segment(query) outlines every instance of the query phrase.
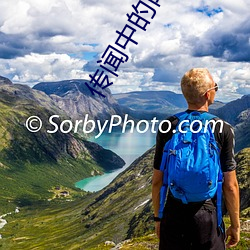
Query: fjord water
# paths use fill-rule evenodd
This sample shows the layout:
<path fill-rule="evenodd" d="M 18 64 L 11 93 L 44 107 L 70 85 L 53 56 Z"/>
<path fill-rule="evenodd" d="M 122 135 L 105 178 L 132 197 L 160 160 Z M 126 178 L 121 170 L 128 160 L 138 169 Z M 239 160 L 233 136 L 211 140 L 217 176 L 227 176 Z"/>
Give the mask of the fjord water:
<path fill-rule="evenodd" d="M 96 176 L 84 179 L 80 181 L 75 184 L 77 188 L 80 188 L 86 191 L 94 192 L 100 190 L 109 184 L 117 175 L 123 171 L 136 159 L 153 146 L 155 143 L 156 134 L 151 132 L 150 130 L 143 134 L 139 133 L 135 130 L 132 134 L 128 131 L 124 133 L 118 132 L 113 131 L 112 133 L 106 133 L 102 135 L 98 138 L 90 138 L 90 141 L 94 142 L 98 144 L 107 149 L 111 150 L 120 156 L 126 163 L 124 167 L 109 173 L 106 173 L 100 176 Z"/>

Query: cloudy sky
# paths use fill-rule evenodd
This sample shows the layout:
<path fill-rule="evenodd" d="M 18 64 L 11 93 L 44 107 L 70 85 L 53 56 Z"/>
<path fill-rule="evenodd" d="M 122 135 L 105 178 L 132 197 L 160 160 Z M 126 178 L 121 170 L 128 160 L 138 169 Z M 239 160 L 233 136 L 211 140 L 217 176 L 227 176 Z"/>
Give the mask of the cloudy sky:
<path fill-rule="evenodd" d="M 132 4 L 136 5 L 140 0 L 9 0 L 0 2 L 0 75 L 7 77 L 15 83 L 22 83 L 32 86 L 38 82 L 80 78 L 89 80 L 89 74 L 95 72 L 99 65 L 97 63 L 108 45 L 114 45 L 118 35 L 116 31 L 122 31 L 125 25 L 129 24 L 137 30 L 133 35 L 133 39 L 139 44 L 129 42 L 127 48 L 123 51 L 129 58 L 127 62 L 121 64 L 118 71 L 118 77 L 112 78 L 114 84 L 109 89 L 114 93 L 147 90 L 169 90 L 180 92 L 179 82 L 183 74 L 192 67 L 207 67 L 220 87 L 217 100 L 229 101 L 250 93 L 250 0 L 213 0 L 207 1 L 191 0 L 187 1 L 165 0 L 159 0 L 160 8 L 147 0 L 142 1 L 156 10 L 156 16 L 151 20 L 151 11 L 140 15 L 150 22 L 145 31 L 141 30 L 129 23 L 126 14 L 130 14 L 134 11 Z M 139 11 L 144 9 L 141 4 Z"/>

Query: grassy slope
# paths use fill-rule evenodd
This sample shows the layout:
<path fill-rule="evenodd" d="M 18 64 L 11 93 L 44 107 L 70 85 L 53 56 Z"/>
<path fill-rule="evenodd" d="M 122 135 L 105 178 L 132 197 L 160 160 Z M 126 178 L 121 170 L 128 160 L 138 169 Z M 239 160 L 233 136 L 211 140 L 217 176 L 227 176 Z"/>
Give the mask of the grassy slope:
<path fill-rule="evenodd" d="M 250 217 L 250 148 L 246 148 L 242 150 L 236 155 L 237 169 L 237 177 L 239 184 L 240 189 L 241 205 L 241 210 L 245 209 L 245 212 L 244 212 L 246 216 Z"/>
<path fill-rule="evenodd" d="M 137 250 L 156 249 L 158 243 L 154 236 L 141 236 L 149 233 L 153 233 L 154 224 L 151 219 L 152 210 L 150 201 L 145 205 L 135 209 L 139 205 L 144 201 L 150 198 L 150 188 L 152 165 L 153 150 L 151 150 L 142 157 L 136 160 L 133 164 L 127 171 L 120 175 L 106 188 L 99 192 L 91 194 L 87 194 L 82 198 L 77 198 L 74 202 L 59 201 L 21 209 L 21 213 L 7 216 L 8 223 L 0 232 L 3 236 L 1 242 L 4 249 L 59 249 L 63 250 L 74 249 L 89 249 L 93 250 L 102 249 L 112 249 L 103 245 L 106 240 L 114 241 L 117 244 L 127 238 L 133 238 L 132 242 L 125 242 L 121 249 L 133 249 Z M 241 241 L 239 245 L 236 249 L 248 249 L 250 234 L 249 230 L 241 232 Z M 244 154 L 247 149 L 241 153 L 249 158 L 249 155 Z M 230 222 L 226 217 L 226 225 Z"/>
<path fill-rule="evenodd" d="M 81 216 L 80 214 L 82 207 L 86 201 L 82 200 L 77 200 L 73 202 L 54 202 L 49 204 L 45 204 L 35 207 L 22 209 L 20 213 L 7 216 L 8 223 L 0 232 L 4 238 L 0 242 L 0 249 L 11 250 L 13 249 L 18 250 L 43 250 L 47 249 L 56 250 L 68 250 L 79 249 L 100 250 L 111 249 L 112 247 L 104 245 L 105 239 L 102 240 L 98 243 L 93 243 L 93 247 L 85 245 L 86 237 L 84 225 L 81 221 Z M 158 249 L 158 241 L 152 230 L 150 235 L 137 237 L 121 243 L 121 250 L 141 250 Z M 238 246 L 232 249 L 239 250 L 245 250 L 249 248 L 250 244 L 249 239 L 250 235 L 249 231 L 241 231 L 241 240 Z M 226 224 L 229 225 L 229 218 L 225 218 Z M 97 235 L 100 232 L 96 231 Z"/>
<path fill-rule="evenodd" d="M 34 206 L 25 208 L 21 208 L 20 213 L 7 216 L 8 223 L 1 231 L 3 239 L 0 242 L 0 246 L 4 249 L 26 250 L 33 249 L 31 250 L 40 249 L 79 249 L 83 242 L 83 226 L 81 223 L 81 209 L 83 204 L 83 200 L 79 200 L 74 202 L 60 201 L 55 201 L 45 204 L 41 204 L 38 206 Z"/>
<path fill-rule="evenodd" d="M 1 190 L 0 201 L 0 215 L 14 209 L 16 205 L 28 204 L 32 204 L 38 200 L 50 198 L 52 194 L 49 194 L 48 190 L 57 185 L 67 186 L 74 189 L 74 183 L 91 175 L 91 171 L 95 170 L 101 172 L 103 170 L 90 156 L 87 152 L 82 152 L 76 159 L 67 153 L 60 155 L 58 143 L 64 147 L 66 138 L 56 134 L 48 135 L 44 129 L 36 135 L 31 133 L 24 127 L 25 121 L 30 115 L 39 115 L 42 120 L 46 121 L 51 112 L 58 112 L 58 110 L 54 110 L 50 107 L 39 106 L 35 101 L 23 98 L 12 99 L 9 92 L 1 92 L 0 99 L 0 192 Z M 34 91 L 34 95 L 40 95 Z"/>
<path fill-rule="evenodd" d="M 148 165 L 148 160 L 152 158 L 152 153 L 148 156 L 141 158 L 137 161 L 137 170 L 132 176 L 131 173 L 135 171 L 132 168 L 125 174 L 118 177 L 109 187 L 100 192 L 86 195 L 82 200 L 78 198 L 72 202 L 55 202 L 43 204 L 40 206 L 35 205 L 29 208 L 21 208 L 21 213 L 11 215 L 7 217 L 8 223 L 0 232 L 3 236 L 2 245 L 5 249 L 88 249 L 106 240 L 113 240 L 117 243 L 126 238 L 129 227 L 128 223 L 135 214 L 140 214 L 143 208 L 143 206 L 135 210 L 137 206 L 150 197 L 150 188 L 149 181 L 150 172 L 141 173 L 142 169 L 138 165 L 144 166 Z M 102 194 L 107 191 L 112 193 L 107 197 Z M 149 184 L 139 190 L 138 185 L 141 187 L 147 183 Z M 130 195 L 131 199 L 126 198 Z M 153 229 L 153 224 L 150 223 Z"/>
<path fill-rule="evenodd" d="M 159 242 L 155 234 L 150 234 L 143 236 L 134 238 L 120 243 L 119 249 L 122 250 L 158 250 L 158 246 Z M 239 243 L 236 247 L 232 248 L 234 250 L 245 250 L 249 249 L 250 245 L 249 237 L 250 235 L 249 230 L 248 232 L 244 231 L 242 232 L 241 233 L 241 239 Z M 113 248 L 110 246 L 105 245 L 105 243 L 102 243 L 97 246 L 90 249 L 88 250 L 110 250 Z M 227 227 L 229 224 L 229 219 L 227 216 L 224 220 Z"/>

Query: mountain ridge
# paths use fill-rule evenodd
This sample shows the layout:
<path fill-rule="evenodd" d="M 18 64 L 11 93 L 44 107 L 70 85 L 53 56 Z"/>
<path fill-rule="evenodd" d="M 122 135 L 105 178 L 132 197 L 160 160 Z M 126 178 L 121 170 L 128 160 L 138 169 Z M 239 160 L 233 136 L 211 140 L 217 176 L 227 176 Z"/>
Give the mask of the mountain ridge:
<path fill-rule="evenodd" d="M 90 82 L 86 80 L 76 79 L 71 80 L 67 80 L 55 82 L 42 82 L 37 84 L 32 88 L 43 92 L 50 96 L 53 101 L 57 104 L 57 106 L 66 112 L 68 116 L 74 119 L 78 119 L 85 116 L 87 113 L 91 119 L 104 121 L 110 118 L 112 114 L 122 115 L 123 113 L 120 109 L 120 107 L 116 101 L 111 94 L 110 90 L 104 89 L 105 98 L 99 98 L 101 97 L 92 95 L 89 90 L 85 84 L 85 82 Z"/>

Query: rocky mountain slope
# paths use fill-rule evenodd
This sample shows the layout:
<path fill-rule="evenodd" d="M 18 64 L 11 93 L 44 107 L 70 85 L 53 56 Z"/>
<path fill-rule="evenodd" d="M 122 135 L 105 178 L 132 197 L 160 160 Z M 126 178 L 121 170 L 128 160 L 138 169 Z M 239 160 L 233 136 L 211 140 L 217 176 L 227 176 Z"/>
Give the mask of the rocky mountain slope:
<path fill-rule="evenodd" d="M 235 137 L 236 141 L 235 152 L 237 152 L 242 149 L 250 146 L 250 115 L 249 117 L 250 109 L 250 95 L 246 95 L 241 98 L 228 103 L 222 107 L 216 110 L 213 110 L 212 114 L 213 113 L 219 117 L 230 123 L 234 128 L 235 132 Z"/>
<path fill-rule="evenodd" d="M 0 85 L 3 84 L 13 84 L 9 79 L 4 77 L 0 76 Z"/>
<path fill-rule="evenodd" d="M 83 119 L 86 113 L 89 115 L 89 119 L 91 119 L 103 121 L 110 118 L 113 114 L 121 115 L 123 114 L 117 102 L 113 97 L 109 89 L 104 89 L 104 93 L 107 98 L 101 98 L 97 95 L 93 96 L 85 84 L 86 80 L 76 79 L 78 80 L 68 80 L 56 82 L 45 82 L 39 83 L 32 88 L 34 89 L 42 91 L 51 97 L 56 104 L 60 108 L 66 112 L 68 116 L 74 119 Z"/>
<path fill-rule="evenodd" d="M 250 93 L 249 95 L 245 95 L 241 98 L 230 102 L 213 112 L 221 118 L 228 122 L 234 126 L 238 123 L 238 117 L 240 114 L 242 112 L 250 108 Z"/>
<path fill-rule="evenodd" d="M 105 90 L 106 99 L 104 99 L 97 96 L 93 96 L 89 91 L 85 84 L 86 80 L 77 79 L 69 80 L 55 82 L 45 82 L 39 83 L 32 88 L 42 91 L 48 95 L 54 100 L 58 107 L 65 111 L 71 118 L 75 119 L 83 118 L 87 113 L 90 119 L 105 121 L 106 119 L 110 119 L 110 116 L 116 114 L 122 116 L 127 113 L 133 120 L 145 119 L 152 119 L 153 117 L 157 117 L 157 119 L 164 119 L 168 116 L 186 109 L 187 105 L 183 95 L 168 91 L 146 91 L 117 94 L 111 95 L 110 90 Z M 220 102 L 216 102 L 211 106 L 211 110 L 215 110 L 223 106 L 224 104 Z"/>
<path fill-rule="evenodd" d="M 235 127 L 236 144 L 235 148 L 236 152 L 237 152 L 243 148 L 250 147 L 250 108 L 248 108 L 240 113 L 238 116 L 236 121 L 237 123 Z"/>
<path fill-rule="evenodd" d="M 85 141 L 85 139 L 70 133 L 66 134 L 59 131 L 53 134 L 47 133 L 47 129 L 52 130 L 55 128 L 48 122 L 50 116 L 56 114 L 61 116 L 56 122 L 59 126 L 63 119 L 68 118 L 66 114 L 56 106 L 53 100 L 44 93 L 32 89 L 27 86 L 6 83 L 0 83 L 0 181 L 2 190 L 4 190 L 0 199 L 0 210 L 5 209 L 10 205 L 14 206 L 26 199 L 34 201 L 47 198 L 51 196 L 48 191 L 52 186 L 61 185 L 74 188 L 74 183 L 93 174 L 99 174 L 103 172 L 122 167 L 125 163 L 120 157 L 108 150 L 104 149 L 100 146 L 90 142 Z M 39 116 L 43 123 L 42 129 L 36 133 L 29 132 L 25 126 L 26 121 L 29 116 Z"/>

